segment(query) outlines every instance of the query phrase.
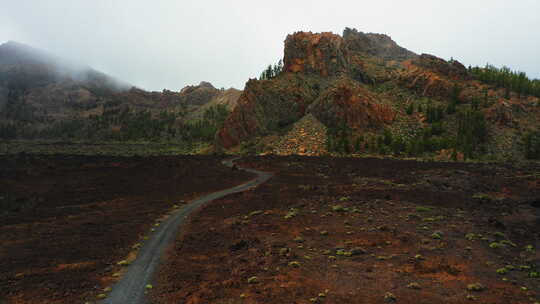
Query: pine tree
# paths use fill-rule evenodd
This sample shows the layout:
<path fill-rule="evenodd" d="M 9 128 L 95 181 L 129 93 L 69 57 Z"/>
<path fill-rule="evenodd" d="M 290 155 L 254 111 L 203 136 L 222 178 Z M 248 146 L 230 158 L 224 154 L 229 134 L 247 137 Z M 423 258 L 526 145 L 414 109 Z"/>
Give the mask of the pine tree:
<path fill-rule="evenodd" d="M 406 114 L 408 115 L 412 115 L 414 112 L 414 103 L 411 102 L 407 108 L 406 110 Z"/>

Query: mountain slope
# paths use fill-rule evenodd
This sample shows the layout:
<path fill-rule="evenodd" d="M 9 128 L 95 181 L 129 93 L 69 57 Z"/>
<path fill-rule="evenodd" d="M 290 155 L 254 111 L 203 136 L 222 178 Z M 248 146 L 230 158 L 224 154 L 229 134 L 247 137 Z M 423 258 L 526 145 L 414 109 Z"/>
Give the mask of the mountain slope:
<path fill-rule="evenodd" d="M 178 142 L 208 140 L 200 138 L 199 134 L 207 132 L 202 125 L 187 125 L 187 116 L 193 113 L 199 113 L 194 121 L 202 119 L 206 110 L 216 110 L 222 103 L 227 110 L 233 108 L 239 93 L 215 89 L 210 83 L 202 82 L 196 86 L 188 86 L 179 92 L 165 90 L 161 92 L 148 92 L 128 85 L 105 74 L 86 66 L 70 63 L 46 52 L 15 42 L 8 42 L 0 46 L 0 139 L 28 138 L 39 139 L 130 140 L 169 140 Z M 216 125 L 215 117 L 206 123 Z"/>
<path fill-rule="evenodd" d="M 262 138 L 270 136 L 280 136 L 306 115 L 311 114 L 328 128 L 327 150 L 342 153 L 370 153 L 418 156 L 451 155 L 455 157 L 488 157 L 492 159 L 524 157 L 521 145 L 522 134 L 539 128 L 540 111 L 538 98 L 515 93 L 479 81 L 471 71 L 455 60 L 447 61 L 432 55 L 424 54 L 418 55 L 399 46 L 389 36 L 362 32 L 347 28 L 342 36 L 329 33 L 298 32 L 288 36 L 285 43 L 283 72 L 271 79 L 261 80 L 249 80 L 236 108 L 216 135 L 216 145 L 229 149 L 247 142 L 253 147 Z M 259 152 L 269 152 L 275 148 L 260 144 Z"/>

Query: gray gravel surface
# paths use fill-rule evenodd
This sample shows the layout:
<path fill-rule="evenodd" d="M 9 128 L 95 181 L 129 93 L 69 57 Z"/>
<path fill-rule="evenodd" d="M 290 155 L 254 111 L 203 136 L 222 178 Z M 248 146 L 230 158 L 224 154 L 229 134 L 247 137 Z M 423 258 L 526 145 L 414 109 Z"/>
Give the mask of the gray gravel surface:
<path fill-rule="evenodd" d="M 170 217 L 159 226 L 156 229 L 140 250 L 136 260 L 129 266 L 127 271 L 120 281 L 113 286 L 112 291 L 105 300 L 100 303 L 127 304 L 144 304 L 148 303 L 145 295 L 147 290 L 146 286 L 152 282 L 153 276 L 159 268 L 159 264 L 166 248 L 174 241 L 181 226 L 192 213 L 211 201 L 225 196 L 231 194 L 248 190 L 257 186 L 267 181 L 273 175 L 269 173 L 251 169 L 241 168 L 237 168 L 257 175 L 255 179 L 235 187 L 212 193 L 194 200 L 190 202 Z M 223 164 L 227 166 L 231 167 L 237 158 L 224 161 Z"/>

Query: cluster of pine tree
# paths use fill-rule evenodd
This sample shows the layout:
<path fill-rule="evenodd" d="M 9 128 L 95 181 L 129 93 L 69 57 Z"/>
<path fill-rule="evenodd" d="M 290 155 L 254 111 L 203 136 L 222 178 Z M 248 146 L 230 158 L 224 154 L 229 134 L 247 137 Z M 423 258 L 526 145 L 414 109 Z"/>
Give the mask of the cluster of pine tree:
<path fill-rule="evenodd" d="M 259 80 L 269 80 L 275 77 L 276 77 L 282 72 L 283 68 L 283 61 L 280 59 L 277 64 L 272 65 L 268 65 L 268 66 L 261 74 L 259 78 Z"/>
<path fill-rule="evenodd" d="M 530 95 L 540 97 L 540 79 L 529 79 L 526 74 L 526 73 L 518 71 L 513 71 L 507 67 L 498 68 L 488 64 L 484 68 L 479 67 L 469 68 L 469 72 L 479 80 L 489 84 L 495 85 L 497 87 L 506 89 L 506 96 L 508 99 L 511 91 L 517 93 L 519 97 L 526 95 Z"/>
<path fill-rule="evenodd" d="M 400 136 L 395 136 L 389 129 L 385 129 L 382 135 L 365 138 L 361 136 L 354 137 L 352 131 L 345 126 L 328 130 L 327 137 L 327 151 L 344 154 L 369 152 L 381 154 L 392 154 L 397 155 L 420 156 L 445 149 L 449 149 L 462 152 L 466 158 L 476 158 L 482 155 L 487 137 L 487 124 L 482 112 L 474 107 L 467 107 L 459 111 L 456 117 L 458 124 L 458 129 L 456 133 L 446 131 L 442 121 L 445 115 L 445 107 L 428 104 L 424 107 L 429 125 L 422 129 L 418 135 L 408 139 Z M 415 107 L 409 105 L 407 112 L 411 111 Z"/>
<path fill-rule="evenodd" d="M 487 123 L 482 112 L 474 109 L 466 109 L 466 110 L 458 114 L 458 127 L 455 148 L 464 153 L 465 158 L 473 158 L 475 153 L 483 153 L 483 144 L 487 139 L 488 134 L 487 129 Z"/>
<path fill-rule="evenodd" d="M 195 122 L 183 125 L 182 130 L 182 137 L 184 141 L 212 141 L 216 133 L 224 122 L 229 113 L 227 107 L 223 105 L 216 105 L 207 109 L 204 114 L 202 119 Z"/>
<path fill-rule="evenodd" d="M 359 152 L 360 148 L 356 149 L 352 149 L 350 141 L 352 134 L 352 130 L 346 124 L 342 124 L 336 128 L 328 128 L 327 133 L 326 148 L 328 152 L 335 152 L 343 154 L 349 154 L 353 152 Z"/>
<path fill-rule="evenodd" d="M 531 159 L 540 160 L 540 130 L 535 130 L 537 131 L 530 131 L 526 133 L 523 137 L 523 145 L 525 156 L 527 159 Z"/>

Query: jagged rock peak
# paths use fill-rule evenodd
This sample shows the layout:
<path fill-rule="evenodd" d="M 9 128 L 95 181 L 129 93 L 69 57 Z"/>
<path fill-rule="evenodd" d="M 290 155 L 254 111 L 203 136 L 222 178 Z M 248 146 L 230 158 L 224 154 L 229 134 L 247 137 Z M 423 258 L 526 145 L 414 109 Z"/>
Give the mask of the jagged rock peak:
<path fill-rule="evenodd" d="M 193 92 L 194 91 L 202 89 L 209 89 L 216 90 L 216 89 L 210 82 L 202 81 L 197 85 L 189 85 L 181 89 L 180 93 L 184 94 L 188 94 Z"/>
<path fill-rule="evenodd" d="M 330 32 L 315 33 L 309 32 L 296 32 L 292 35 L 288 35 L 285 41 L 284 62 L 284 72 L 315 74 L 325 77 L 330 76 L 336 76 L 349 71 L 351 67 L 352 57 L 359 55 L 366 55 L 379 58 L 386 61 L 397 61 L 401 62 L 406 60 L 418 58 L 418 55 L 400 46 L 389 36 L 384 34 L 364 33 L 354 29 L 346 28 L 343 33 L 343 37 Z"/>
<path fill-rule="evenodd" d="M 355 52 L 361 52 L 387 60 L 392 60 L 403 61 L 409 59 L 414 59 L 418 57 L 418 55 L 400 46 L 389 36 L 385 34 L 369 33 L 364 33 L 355 29 L 345 28 L 343 36 L 349 50 Z"/>
<path fill-rule="evenodd" d="M 201 81 L 198 86 L 202 88 L 202 87 L 207 88 L 215 89 L 215 88 L 210 82 L 202 81 Z"/>
<path fill-rule="evenodd" d="M 288 35 L 285 41 L 284 62 L 284 71 L 296 73 L 299 72 L 320 74 L 322 76 L 334 76 L 345 70 L 347 65 L 347 51 L 344 46 L 342 37 L 338 35 L 328 32 L 319 33 L 305 32 L 297 32 L 291 35 Z"/>

